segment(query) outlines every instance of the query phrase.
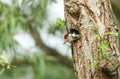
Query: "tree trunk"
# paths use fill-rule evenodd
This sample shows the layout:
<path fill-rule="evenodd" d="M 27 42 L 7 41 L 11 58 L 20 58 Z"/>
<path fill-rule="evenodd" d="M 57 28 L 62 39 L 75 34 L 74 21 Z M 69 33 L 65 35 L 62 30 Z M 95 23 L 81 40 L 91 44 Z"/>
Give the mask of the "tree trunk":
<path fill-rule="evenodd" d="M 117 33 L 118 31 L 118 26 L 113 15 L 111 5 L 109 0 L 64 0 L 65 12 L 65 17 L 66 21 L 67 31 L 69 34 L 71 29 L 75 29 L 79 31 L 81 38 L 77 41 L 71 43 L 72 54 L 73 58 L 73 62 L 76 78 L 77 79 L 120 79 L 119 70 L 119 52 L 117 43 L 118 43 Z"/>

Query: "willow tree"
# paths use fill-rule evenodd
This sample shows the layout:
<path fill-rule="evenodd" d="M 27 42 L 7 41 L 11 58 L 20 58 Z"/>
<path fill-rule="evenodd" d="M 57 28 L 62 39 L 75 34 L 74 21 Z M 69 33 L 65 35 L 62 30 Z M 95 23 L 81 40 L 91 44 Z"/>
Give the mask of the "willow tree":
<path fill-rule="evenodd" d="M 67 29 L 67 31 L 69 34 L 71 29 L 75 29 L 78 30 L 81 37 L 79 40 L 71 43 L 72 54 L 73 58 L 73 62 L 76 78 L 77 79 L 120 79 L 119 70 L 119 57 L 118 40 L 117 35 L 118 29 L 118 25 L 114 17 L 112 10 L 111 5 L 109 0 L 64 0 L 66 25 Z"/>

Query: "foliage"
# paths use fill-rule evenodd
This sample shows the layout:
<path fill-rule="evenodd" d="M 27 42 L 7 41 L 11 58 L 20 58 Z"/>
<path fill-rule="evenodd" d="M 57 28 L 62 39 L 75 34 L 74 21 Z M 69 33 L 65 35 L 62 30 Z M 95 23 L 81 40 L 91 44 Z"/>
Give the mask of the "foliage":
<path fill-rule="evenodd" d="M 12 38 L 14 34 L 16 26 L 18 22 L 18 18 L 19 19 L 17 12 L 18 13 L 16 8 L 15 10 L 13 6 L 11 7 L 4 3 L 1 3 L 0 1 L 0 18 L 1 16 L 0 21 L 0 45 L 2 45 L 1 49 L 5 50 L 9 47 L 13 47 L 12 46 L 17 44 L 15 40 Z"/>
<path fill-rule="evenodd" d="M 59 17 L 60 18 L 56 18 L 56 22 L 54 22 L 51 26 L 50 28 L 49 26 L 49 33 L 53 34 L 57 33 L 55 32 L 58 31 L 62 33 L 64 33 L 65 29 L 64 31 L 66 23 L 65 20 L 63 20 Z"/>
<path fill-rule="evenodd" d="M 16 57 L 19 56 L 18 52 L 22 52 L 23 51 L 18 51 L 17 49 L 19 46 L 18 42 L 13 38 L 14 36 L 20 28 L 21 29 L 28 33 L 28 28 L 26 25 L 27 22 L 32 16 L 33 18 L 32 24 L 35 29 L 42 30 L 40 29 L 45 27 L 44 26 L 43 22 L 46 21 L 47 17 L 47 6 L 49 2 L 55 2 L 55 0 L 21 0 L 21 2 L 20 2 L 17 0 L 11 0 L 13 4 L 9 5 L 6 3 L 2 3 L 4 2 L 0 1 L 0 46 L 1 54 L 3 51 L 8 53 L 8 55 L 12 53 L 9 52 L 13 52 L 14 49 L 14 55 L 16 55 L 17 56 L 13 57 L 14 60 L 18 58 Z M 57 63 L 56 59 L 51 57 L 44 57 L 43 55 L 39 55 L 31 57 L 24 57 L 24 55 L 21 56 L 25 58 L 23 61 L 27 60 L 27 61 L 31 63 L 32 64 L 21 65 L 21 64 L 15 67 L 11 67 L 10 61 L 4 56 L 0 55 L 0 65 L 2 70 L 0 76 L 0 79 L 49 79 L 63 79 L 63 77 L 66 79 L 74 79 L 73 70 L 72 70 Z M 65 32 L 64 31 L 65 21 L 59 18 L 57 18 L 55 23 L 48 29 L 47 30 L 52 31 L 55 33 L 57 31 L 61 33 Z M 5 68 L 5 72 L 2 72 L 4 70 Z M 18 60 L 17 62 L 19 62 Z M 54 28 L 56 29 L 53 29 Z M 10 67 L 12 68 L 9 68 Z"/>
<path fill-rule="evenodd" d="M 2 75 L 1 74 L 0 79 L 11 79 L 9 78 L 14 79 L 75 79 L 74 74 L 72 72 L 74 71 L 66 67 L 61 65 L 62 64 L 57 63 L 53 57 L 47 56 L 42 55 L 42 56 L 35 55 L 34 58 L 34 59 L 30 57 L 26 57 L 28 58 L 26 59 L 32 63 L 32 65 L 28 65 L 18 66 L 15 68 L 13 68 L 5 70 L 4 74 L 3 72 Z M 30 60 L 31 59 L 33 60 Z"/>
<path fill-rule="evenodd" d="M 28 18 L 29 20 L 29 17 L 34 16 L 36 17 L 34 22 L 34 26 L 37 27 L 43 27 L 42 24 L 42 23 L 45 18 L 46 14 L 47 0 L 39 0 L 41 1 L 35 0 L 35 1 L 33 0 L 22 0 L 22 1 L 21 5 L 20 2 L 19 4 L 17 0 L 15 1 L 13 0 L 13 1 L 12 5 L 9 5 L 0 1 L 0 18 L 1 16 L 0 21 L 0 45 L 1 43 L 2 47 L 0 47 L 2 50 L 6 50 L 11 47 L 11 48 L 19 44 L 13 39 L 13 37 L 18 27 L 18 26 L 22 28 L 24 31 L 28 31 L 27 30 L 26 22 Z M 38 1 L 37 5 L 34 5 L 37 3 L 35 2 Z M 38 12 L 39 11 L 41 12 Z"/>
<path fill-rule="evenodd" d="M 0 73 L 1 73 L 5 70 L 3 69 L 9 69 L 11 65 L 10 66 L 10 62 L 5 56 L 1 55 L 0 56 L 0 71 L 1 69 Z"/>
<path fill-rule="evenodd" d="M 111 42 L 109 41 L 105 41 L 101 40 L 105 37 L 105 35 L 111 34 L 109 35 L 115 35 L 116 37 L 117 33 L 116 33 L 109 32 L 108 34 L 108 32 L 101 36 L 97 26 L 95 22 L 94 23 L 93 27 L 94 29 L 94 30 L 98 33 L 94 35 L 94 39 L 96 39 L 100 42 L 99 49 L 99 55 L 104 58 L 108 58 L 109 57 L 108 50 L 108 46 L 109 46 Z"/>
<path fill-rule="evenodd" d="M 109 44 L 111 43 L 107 41 L 105 42 L 101 42 L 99 48 L 101 49 L 98 49 L 102 52 L 100 53 L 103 58 L 108 58 L 109 56 L 108 52 L 107 54 Z"/>

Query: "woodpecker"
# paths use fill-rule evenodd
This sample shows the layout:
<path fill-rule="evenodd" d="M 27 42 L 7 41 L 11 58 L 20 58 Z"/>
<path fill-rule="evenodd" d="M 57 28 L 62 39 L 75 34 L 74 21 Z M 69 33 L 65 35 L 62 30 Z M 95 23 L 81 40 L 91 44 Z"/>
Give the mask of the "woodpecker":
<path fill-rule="evenodd" d="M 76 30 L 72 30 L 74 29 L 70 30 L 70 33 L 68 33 L 64 34 L 64 40 L 65 40 L 64 44 L 67 42 L 72 43 L 70 42 L 74 42 L 80 39 L 80 36 L 78 31 Z"/>

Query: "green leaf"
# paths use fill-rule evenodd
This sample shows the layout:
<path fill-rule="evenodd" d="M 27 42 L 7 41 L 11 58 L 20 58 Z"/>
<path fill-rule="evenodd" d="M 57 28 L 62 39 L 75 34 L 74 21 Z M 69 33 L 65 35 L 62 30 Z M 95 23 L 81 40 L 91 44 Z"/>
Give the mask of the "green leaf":
<path fill-rule="evenodd" d="M 15 23 L 16 19 L 13 17 L 15 16 L 11 16 L 9 24 L 11 26 L 7 26 L 10 27 L 9 31 L 10 29 L 10 34 L 13 35 L 15 31 L 16 27 L 16 21 Z"/>
<path fill-rule="evenodd" d="M 98 66 L 99 62 L 96 57 L 96 56 L 93 57 L 94 61 L 94 65 L 95 67 Z"/>
<path fill-rule="evenodd" d="M 49 33 L 50 33 L 54 34 L 58 31 L 62 33 L 65 31 L 65 21 L 60 18 L 56 18 L 56 22 L 52 24 L 49 28 Z"/>
<path fill-rule="evenodd" d="M 42 9 L 44 9 L 46 7 L 47 1 L 48 0 L 40 0 L 40 4 Z"/>
<path fill-rule="evenodd" d="M 100 35 L 99 34 L 95 34 L 93 37 L 93 39 L 96 39 L 100 41 L 101 39 Z"/>
<path fill-rule="evenodd" d="M 107 49 L 110 43 L 110 42 L 107 41 L 105 42 L 100 43 L 100 49 Z"/>
<path fill-rule="evenodd" d="M 56 18 L 55 26 L 64 26 L 65 25 L 65 21 L 60 18 Z"/>
<path fill-rule="evenodd" d="M 2 55 L 0 55 L 0 65 L 4 68 L 10 68 L 10 62 L 7 57 L 6 57 Z"/>
<path fill-rule="evenodd" d="M 110 55 L 106 52 L 103 52 L 102 55 L 103 58 L 108 58 L 109 56 Z"/>
<path fill-rule="evenodd" d="M 100 43 L 100 50 L 103 50 L 101 52 L 101 56 L 104 58 L 108 58 L 109 56 L 108 52 L 106 51 L 108 51 L 108 47 L 110 43 L 110 42 L 107 41 L 105 42 Z"/>
<path fill-rule="evenodd" d="M 21 26 L 24 31 L 27 31 L 26 20 L 20 16 L 20 17 L 17 18 L 18 22 Z"/>

